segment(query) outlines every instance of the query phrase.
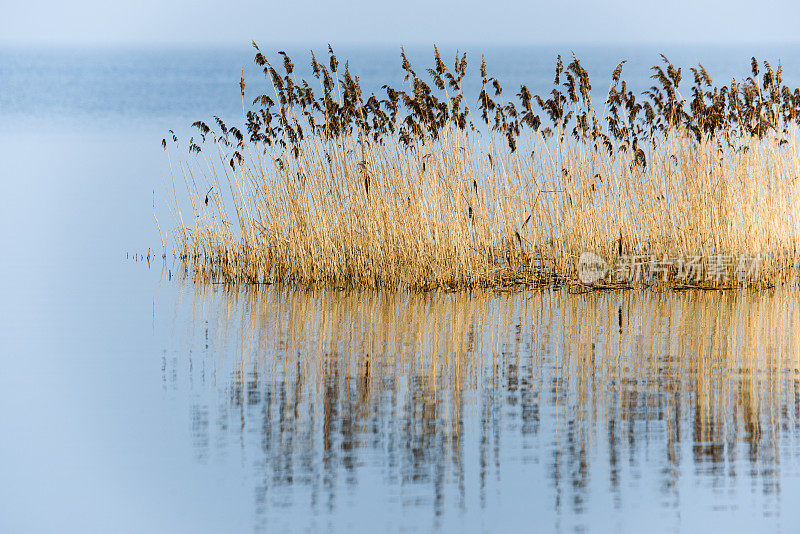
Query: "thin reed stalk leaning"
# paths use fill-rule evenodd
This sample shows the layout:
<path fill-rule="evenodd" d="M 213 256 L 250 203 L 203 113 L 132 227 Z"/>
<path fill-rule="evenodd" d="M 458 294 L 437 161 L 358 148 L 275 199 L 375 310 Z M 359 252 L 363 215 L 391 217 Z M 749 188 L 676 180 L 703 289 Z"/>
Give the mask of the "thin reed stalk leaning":
<path fill-rule="evenodd" d="M 480 62 L 481 90 L 473 113 L 461 89 L 467 70 L 466 53 L 447 66 L 434 48 L 434 67 L 418 73 L 401 50 L 405 81 L 400 89 L 384 86 L 385 98 L 363 96 L 358 77 L 329 50 L 327 65 L 311 54 L 312 82 L 295 78 L 293 61 L 281 51 L 283 65 L 273 66 L 253 42 L 270 91 L 250 99 L 242 75 L 243 125 L 231 128 L 215 116 L 213 128 L 200 120 L 178 167 L 188 191 L 192 214 L 185 218 L 172 185 L 176 255 L 201 279 L 234 283 L 288 283 L 308 286 L 409 288 L 414 289 L 492 287 L 570 283 L 581 289 L 659 284 L 674 287 L 764 287 L 794 279 L 798 269 L 800 174 L 796 132 L 800 114 L 800 90 L 783 86 L 781 69 L 752 59 L 752 77 L 717 87 L 703 66 L 692 69 L 691 99 L 686 101 L 678 90 L 683 74 L 666 59 L 652 68 L 654 86 L 638 98 L 622 79 L 623 61 L 614 70 L 602 112 L 595 109 L 589 75 L 576 57 L 565 66 L 558 56 L 552 91 L 544 99 L 523 85 L 511 96 Z M 604 260 L 609 268 L 590 281 L 580 276 L 581 260 L 587 251 Z M 707 274 L 724 258 L 730 276 L 685 277 L 687 266 Z M 758 272 L 736 269 L 737 258 L 759 258 Z M 634 275 L 621 279 L 618 265 L 636 259 Z"/>

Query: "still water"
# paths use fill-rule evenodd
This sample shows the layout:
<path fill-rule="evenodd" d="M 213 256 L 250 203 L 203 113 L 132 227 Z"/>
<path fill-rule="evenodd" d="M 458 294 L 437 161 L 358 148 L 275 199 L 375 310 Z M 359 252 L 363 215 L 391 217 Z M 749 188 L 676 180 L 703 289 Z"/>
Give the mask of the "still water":
<path fill-rule="evenodd" d="M 152 208 L 165 228 L 171 225 L 163 194 L 170 167 L 159 142 L 170 127 L 184 132 L 194 119 L 240 114 L 238 77 L 253 55 L 248 49 L 7 49 L 0 50 L 0 160 L 3 206 L 0 212 L 0 473 L 0 532 L 11 532 L 494 531 L 590 532 L 797 531 L 800 520 L 800 300 L 796 287 L 763 292 L 610 292 L 571 296 L 566 290 L 414 294 L 374 292 L 306 291 L 274 286 L 230 288 L 192 283 L 175 263 L 136 261 L 134 255 L 161 248 Z M 700 58 L 713 74 L 744 76 L 752 53 L 782 60 L 788 81 L 800 79 L 800 49 L 683 48 L 665 51 L 685 66 Z M 487 49 L 487 63 L 509 87 L 523 81 L 546 90 L 555 53 L 570 54 L 569 49 Z M 643 86 L 659 49 L 576 49 L 601 86 L 619 59 L 630 58 L 630 77 Z M 346 49 L 366 86 L 402 81 L 396 49 Z M 426 51 L 411 51 L 423 62 Z"/>

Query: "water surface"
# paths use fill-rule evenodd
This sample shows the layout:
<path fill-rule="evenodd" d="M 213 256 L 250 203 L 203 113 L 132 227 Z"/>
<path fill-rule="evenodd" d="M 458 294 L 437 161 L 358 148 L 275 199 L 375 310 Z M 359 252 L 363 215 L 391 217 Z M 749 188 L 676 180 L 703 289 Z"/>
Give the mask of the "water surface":
<path fill-rule="evenodd" d="M 212 463 L 235 448 L 248 469 L 258 524 L 279 530 L 310 527 L 326 530 L 385 529 L 511 530 L 626 531 L 650 530 L 655 517 L 660 531 L 694 530 L 704 525 L 737 531 L 763 528 L 791 530 L 798 518 L 788 503 L 796 493 L 800 444 L 800 383 L 797 294 L 637 292 L 572 295 L 564 291 L 437 293 L 420 295 L 326 291 L 308 292 L 275 288 L 234 291 L 195 285 L 190 299 L 196 321 L 172 340 L 190 357 L 163 357 L 164 391 L 194 392 L 190 418 L 197 462 Z"/>

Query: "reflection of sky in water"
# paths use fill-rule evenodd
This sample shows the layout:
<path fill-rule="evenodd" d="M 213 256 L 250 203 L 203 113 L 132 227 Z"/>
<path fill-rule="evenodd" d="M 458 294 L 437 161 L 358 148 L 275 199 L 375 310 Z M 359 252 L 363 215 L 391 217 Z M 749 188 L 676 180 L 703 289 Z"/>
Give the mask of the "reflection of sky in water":
<path fill-rule="evenodd" d="M 163 184 L 170 171 L 159 142 L 168 128 L 216 113 L 237 114 L 239 65 L 250 65 L 251 50 L 234 51 L 127 52 L 119 64 L 112 54 L 0 50 L 0 153 L 3 207 L 0 211 L 0 413 L 0 531 L 144 532 L 250 530 L 255 526 L 311 525 L 337 530 L 440 526 L 447 530 L 619 528 L 699 529 L 706 526 L 731 530 L 790 529 L 798 522 L 798 340 L 797 294 L 783 292 L 751 294 L 629 292 L 578 296 L 550 293 L 401 296 L 265 291 L 225 293 L 221 287 L 194 288 L 175 277 L 177 266 L 169 264 L 165 273 L 125 257 L 161 247 L 152 212 L 153 194 L 162 228 L 170 225 Z M 509 88 L 520 80 L 549 84 L 553 55 L 548 49 L 537 62 L 503 60 L 531 55 L 520 50 L 489 51 L 486 58 Z M 352 53 L 364 81 L 383 79 L 387 66 L 398 82 L 396 50 Z M 750 52 L 710 50 L 707 65 L 741 75 L 745 73 Z M 575 50 L 601 71 L 612 69 L 621 53 Z M 782 54 L 789 83 L 795 48 L 769 51 L 770 58 Z M 697 51 L 684 49 L 687 65 Z M 652 64 L 655 51 L 638 64 Z"/>
<path fill-rule="evenodd" d="M 122 46 L 99 50 L 89 48 L 0 46 L 0 115 L 5 118 L 0 130 L 44 124 L 67 124 L 70 128 L 92 126 L 117 129 L 157 125 L 159 140 L 169 128 L 184 128 L 197 119 L 212 123 L 212 115 L 220 115 L 226 122 L 238 120 L 242 113 L 238 81 L 244 67 L 249 100 L 271 89 L 260 70 L 253 62 L 254 50 L 245 43 L 242 47 L 175 47 L 140 49 Z M 716 83 L 729 83 L 732 76 L 742 82 L 750 73 L 750 58 L 754 55 L 773 64 L 782 63 L 785 84 L 800 87 L 800 47 L 793 45 L 672 45 L 589 46 L 467 47 L 468 75 L 464 80 L 465 104 L 476 112 L 481 80 L 478 71 L 482 55 L 486 58 L 488 73 L 499 78 L 507 99 L 518 93 L 521 83 L 546 97 L 552 88 L 556 57 L 559 53 L 568 61 L 574 51 L 592 77 L 594 105 L 601 110 L 609 87 L 611 71 L 623 59 L 627 60 L 622 76 L 637 93 L 652 86 L 650 67 L 660 62 L 659 53 L 665 53 L 676 66 L 683 68 L 682 94 L 691 100 L 692 73 L 689 69 L 701 61 Z M 380 87 L 387 83 L 399 89 L 403 81 L 399 47 L 380 45 L 372 47 L 339 46 L 336 50 L 343 69 L 345 60 L 349 60 L 352 74 L 358 75 L 365 94 L 386 95 Z M 311 73 L 309 46 L 296 45 L 283 48 L 293 57 L 297 79 L 307 79 L 313 89 L 320 86 Z M 433 47 L 405 47 L 413 66 L 421 76 L 433 63 Z M 457 48 L 443 45 L 440 50 L 447 65 L 451 67 Z M 265 45 L 261 48 L 277 67 L 283 65 L 277 50 Z M 317 58 L 327 64 L 327 49 L 316 46 Z"/>

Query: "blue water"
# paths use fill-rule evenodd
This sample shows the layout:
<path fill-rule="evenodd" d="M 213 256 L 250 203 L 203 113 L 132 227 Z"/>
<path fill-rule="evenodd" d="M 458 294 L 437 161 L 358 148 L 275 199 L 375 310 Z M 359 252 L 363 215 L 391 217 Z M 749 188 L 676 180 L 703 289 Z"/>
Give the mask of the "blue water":
<path fill-rule="evenodd" d="M 261 94 L 265 82 L 253 65 L 251 48 L 0 49 L 0 252 L 0 532 L 432 531 L 696 531 L 702 529 L 794 531 L 800 522 L 800 403 L 797 293 L 785 289 L 765 294 L 619 293 L 581 297 L 558 292 L 392 295 L 197 286 L 181 276 L 178 263 L 133 259 L 162 248 L 152 206 L 165 232 L 171 227 L 165 183 L 170 183 L 170 163 L 159 143 L 171 127 L 186 136 L 190 122 L 220 114 L 228 122 L 242 115 L 238 81 L 245 67 L 250 94 Z M 674 47 L 663 51 L 686 70 L 699 58 L 717 80 L 748 75 L 751 54 L 783 64 L 786 82 L 800 85 L 800 47 Z M 511 92 L 524 82 L 537 92 L 550 89 L 555 54 L 571 55 L 569 48 L 485 49 L 488 67 Z M 615 63 L 627 57 L 626 73 L 637 88 L 649 85 L 647 68 L 658 60 L 656 48 L 581 46 L 574 50 L 593 74 L 595 92 L 602 93 Z M 398 49 L 340 49 L 367 89 L 402 81 Z M 290 47 L 300 75 L 309 71 L 303 47 Z M 473 77 L 467 92 L 476 92 L 478 50 L 468 49 Z M 431 51 L 413 49 L 411 61 L 428 67 Z"/>

